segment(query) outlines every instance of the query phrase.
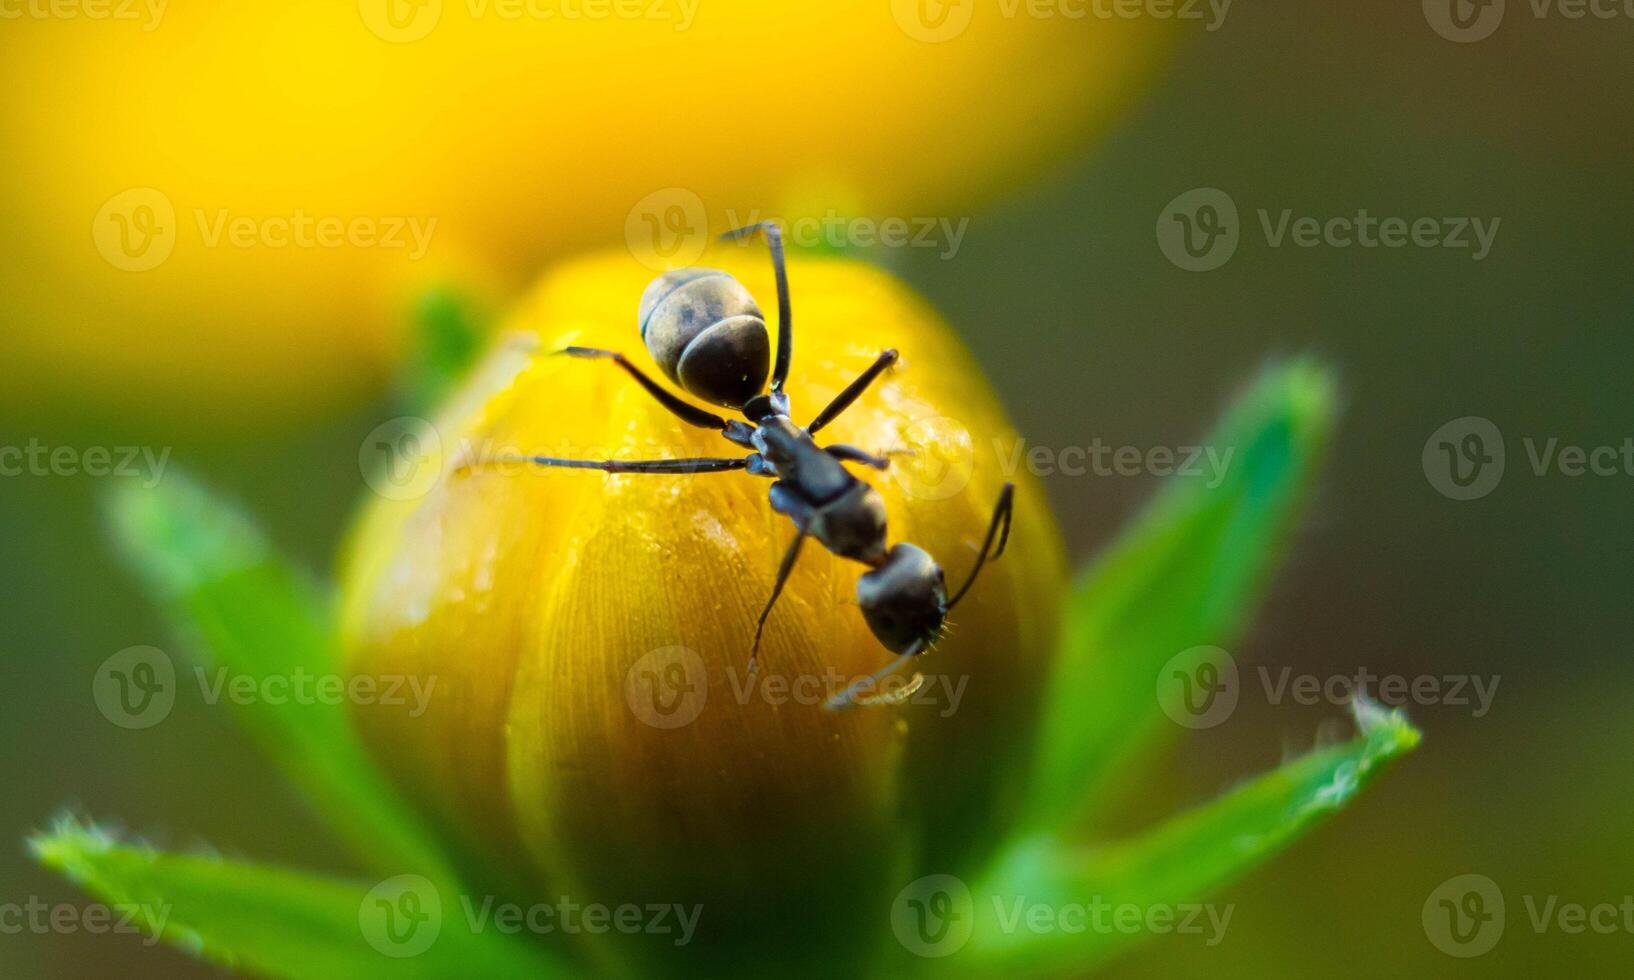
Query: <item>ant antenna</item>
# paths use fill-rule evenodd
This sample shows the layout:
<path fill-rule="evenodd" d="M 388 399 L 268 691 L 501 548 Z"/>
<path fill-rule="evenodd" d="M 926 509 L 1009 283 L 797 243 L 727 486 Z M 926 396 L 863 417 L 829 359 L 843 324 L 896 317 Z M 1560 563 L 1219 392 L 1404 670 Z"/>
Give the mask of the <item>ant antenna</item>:
<path fill-rule="evenodd" d="M 736 241 L 757 234 L 763 235 L 772 257 L 779 311 L 778 341 L 770 387 L 772 392 L 777 393 L 782 391 L 789 374 L 792 356 L 792 319 L 790 295 L 781 227 L 774 221 L 766 221 L 725 232 L 719 236 L 722 241 Z"/>
<path fill-rule="evenodd" d="M 947 604 L 946 610 L 951 611 L 971 588 L 983 566 L 989 558 L 998 559 L 1005 549 L 1011 524 L 1014 484 L 1006 483 L 1001 492 L 983 545 L 975 564 L 966 580 Z M 993 549 L 995 534 L 998 538 L 997 548 Z"/>

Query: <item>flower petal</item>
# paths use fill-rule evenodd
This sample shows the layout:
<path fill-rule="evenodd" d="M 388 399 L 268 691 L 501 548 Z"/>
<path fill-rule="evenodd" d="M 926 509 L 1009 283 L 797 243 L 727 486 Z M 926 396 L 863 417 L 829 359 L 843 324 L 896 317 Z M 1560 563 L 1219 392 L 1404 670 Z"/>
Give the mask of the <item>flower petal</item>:
<path fill-rule="evenodd" d="M 1333 383 L 1327 371 L 1309 362 L 1297 361 L 1265 371 L 1203 444 L 1233 455 L 1218 486 L 1208 487 L 1196 479 L 1171 478 L 1156 501 L 1079 580 L 1065 610 L 1061 649 L 1049 687 L 1029 815 L 1043 827 L 1107 803 L 1106 782 L 1161 734 L 1181 730 L 1166 722 L 1153 688 L 1165 662 L 1191 647 L 1229 644 L 1249 620 L 1327 444 L 1333 423 Z"/>
<path fill-rule="evenodd" d="M 312 582 L 280 560 L 248 517 L 175 471 L 151 489 L 123 483 L 109 500 L 110 526 L 131 567 L 175 625 L 189 637 L 200 664 L 261 682 L 274 677 L 287 684 L 297 676 L 338 678 L 340 672 L 329 600 Z M 434 873 L 445 865 L 442 853 L 415 815 L 407 809 L 364 752 L 341 704 L 317 699 L 261 698 L 234 704 L 235 714 L 262 748 L 311 799 L 334 831 L 376 868 Z"/>
<path fill-rule="evenodd" d="M 464 977 L 489 978 L 562 976 L 567 974 L 537 950 L 491 929 L 473 930 L 454 891 L 415 874 L 396 877 L 372 886 L 309 875 L 275 867 L 243 864 L 212 857 L 170 854 L 119 842 L 102 830 L 67 819 L 29 841 L 30 850 L 41 863 L 60 871 L 111 906 L 121 928 L 134 928 L 211 962 L 260 975 L 304 979 L 385 976 L 415 978 Z M 414 917 L 395 921 L 390 918 L 401 907 Z"/>
<path fill-rule="evenodd" d="M 1027 904 L 1057 908 L 1090 902 L 1186 914 L 1221 886 L 1272 857 L 1311 828 L 1343 808 L 1393 760 L 1417 747 L 1420 736 L 1400 712 L 1387 712 L 1367 703 L 1355 706 L 1359 735 L 1349 743 L 1313 752 L 1243 784 L 1218 799 L 1126 841 L 1099 847 L 1075 846 L 1047 833 L 1017 842 L 976 889 L 979 919 L 957 964 L 978 975 L 1055 975 L 1059 970 L 1088 970 L 1134 939 L 1127 929 L 1049 930 L 1003 929 L 997 910 L 1022 895 Z M 1225 909 L 1212 922 L 1219 929 Z"/>

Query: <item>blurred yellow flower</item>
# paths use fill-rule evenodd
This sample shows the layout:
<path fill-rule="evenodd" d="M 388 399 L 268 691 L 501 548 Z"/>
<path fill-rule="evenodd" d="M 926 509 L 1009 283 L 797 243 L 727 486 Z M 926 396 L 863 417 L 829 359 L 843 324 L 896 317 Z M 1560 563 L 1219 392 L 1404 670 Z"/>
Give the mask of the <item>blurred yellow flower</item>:
<path fill-rule="evenodd" d="M 353 673 L 437 677 L 439 695 L 424 715 L 380 704 L 354 710 L 365 739 L 381 762 L 456 843 L 536 898 L 570 894 L 580 901 L 697 903 L 705 909 L 695 942 L 683 951 L 657 936 L 671 973 L 679 956 L 698 966 L 800 963 L 814 969 L 865 953 L 881 907 L 914 875 L 971 868 L 1002 836 L 1028 750 L 1036 697 L 1052 646 L 1065 569 L 1057 530 L 1040 487 L 1020 473 L 1011 544 L 954 614 L 952 634 L 918 662 L 927 682 L 907 705 L 824 712 L 823 698 L 890 658 L 866 628 L 853 597 L 860 566 L 808 546 L 769 625 L 758 675 L 745 671 L 752 632 L 793 527 L 767 505 L 768 481 L 739 472 L 673 477 L 530 468 L 460 470 L 460 462 L 511 450 L 604 458 L 736 454 L 717 433 L 685 427 L 610 363 L 522 354 L 500 345 L 418 443 L 439 462 L 424 482 L 381 483 L 349 547 L 342 640 Z M 814 414 L 885 347 L 898 347 L 904 359 L 823 434 L 826 441 L 915 452 L 866 477 L 886 496 L 892 541 L 914 541 L 939 559 L 955 584 L 969 571 L 1005 477 L 999 451 L 1016 439 L 975 363 L 932 311 L 886 274 L 856 261 L 794 257 L 790 267 L 797 327 L 790 393 L 799 422 Z M 551 350 L 569 343 L 622 350 L 652 369 L 636 332 L 636 304 L 652 272 L 621 251 L 560 266 L 505 324 Z M 774 292 L 764 250 L 725 246 L 703 260 L 736 276 L 765 304 Z"/>
<path fill-rule="evenodd" d="M 0 149 L 9 166 L 0 194 L 0 286 L 6 297 L 0 352 L 8 368 L 7 410 L 72 400 L 84 411 L 123 405 L 222 424 L 361 397 L 388 374 L 406 301 L 415 288 L 447 277 L 499 294 L 523 283 L 544 257 L 626 233 L 670 254 L 709 230 L 768 216 L 954 218 L 1104 127 L 1150 66 L 1171 21 L 1068 15 L 1067 5 L 916 0 L 843 0 L 802 6 L 750 0 L 290 0 L 197 5 L 141 0 L 129 4 L 21 3 L 0 34 Z M 233 408 L 199 413 L 201 401 Z"/>

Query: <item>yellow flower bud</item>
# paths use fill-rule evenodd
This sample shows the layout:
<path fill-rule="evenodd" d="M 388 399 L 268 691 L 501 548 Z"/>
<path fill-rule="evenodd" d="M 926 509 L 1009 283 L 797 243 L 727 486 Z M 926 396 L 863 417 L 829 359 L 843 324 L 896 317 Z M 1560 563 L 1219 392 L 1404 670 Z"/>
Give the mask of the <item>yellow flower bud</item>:
<path fill-rule="evenodd" d="M 907 704 L 827 712 L 823 700 L 891 658 L 865 626 L 854 597 L 862 567 L 809 542 L 767 627 L 758 675 L 746 672 L 752 634 L 794 527 L 767 504 L 768 480 L 739 471 L 696 475 L 631 475 L 495 464 L 496 455 L 518 452 L 593 458 L 743 455 L 716 432 L 684 426 L 612 363 L 497 349 L 450 402 L 428 439 L 440 449 L 439 478 L 417 498 L 371 500 L 348 550 L 344 628 L 349 669 L 366 674 L 436 676 L 436 692 L 423 716 L 384 703 L 358 708 L 357 721 L 376 756 L 462 849 L 511 874 L 532 899 L 698 904 L 698 938 L 682 952 L 666 937 L 645 937 L 654 955 L 693 956 L 698 964 L 788 962 L 822 965 L 885 933 L 892 895 L 919 874 L 966 870 L 995 843 L 1011 809 L 1054 632 L 1065 568 L 1058 533 L 1040 486 L 1004 468 L 1017 439 L 976 364 L 934 312 L 888 275 L 860 262 L 795 256 L 790 263 L 796 330 L 789 392 L 797 422 L 805 423 L 888 346 L 903 359 L 818 438 L 878 452 L 901 449 L 888 472 L 859 471 L 885 495 L 891 540 L 920 544 L 944 566 L 951 590 L 971 569 L 1003 483 L 1018 482 L 1009 550 L 987 566 L 935 650 L 914 661 L 927 680 Z M 562 265 L 517 308 L 506 326 L 548 352 L 570 344 L 620 350 L 657 376 L 637 334 L 636 305 L 653 273 L 620 251 Z M 702 262 L 736 275 L 775 319 L 770 262 L 761 248 L 722 246 Z"/>

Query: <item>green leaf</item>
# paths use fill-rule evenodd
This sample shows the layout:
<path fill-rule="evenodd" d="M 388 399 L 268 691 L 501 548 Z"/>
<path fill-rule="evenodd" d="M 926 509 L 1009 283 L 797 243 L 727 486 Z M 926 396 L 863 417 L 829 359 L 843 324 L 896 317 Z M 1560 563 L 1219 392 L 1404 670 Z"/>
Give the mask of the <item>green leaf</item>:
<path fill-rule="evenodd" d="M 466 910 L 469 901 L 422 878 L 406 877 L 371 885 L 311 876 L 279 868 L 234 863 L 211 857 L 169 854 L 117 842 L 108 833 L 65 819 L 50 831 L 29 840 L 30 851 L 46 866 L 59 870 L 113 909 L 113 920 L 226 967 L 265 976 L 298 978 L 562 976 L 541 951 L 494 930 L 491 917 L 476 929 Z"/>
<path fill-rule="evenodd" d="M 1367 702 L 1354 706 L 1360 735 L 1348 743 L 1310 753 L 1233 790 L 1217 800 L 1128 841 L 1097 849 L 1070 845 L 1047 833 L 1014 844 L 973 894 L 974 927 L 956 964 L 982 974 L 1055 973 L 1069 967 L 1076 973 L 1089 968 L 1140 935 L 1169 931 L 1219 887 L 1271 857 L 1321 820 L 1339 811 L 1395 758 L 1415 748 L 1421 736 L 1399 712 L 1387 712 Z M 1090 905 L 1087 927 L 1077 932 L 1059 928 L 1034 930 L 1015 917 L 1019 897 L 1023 907 L 1042 906 L 1057 912 L 1068 907 Z M 1216 942 L 1229 923 L 1229 906 L 1203 906 L 1192 925 Z M 1119 928 L 1115 910 L 1121 905 L 1140 910 L 1141 927 Z M 1102 908 L 1099 928 L 1094 907 Z"/>
<path fill-rule="evenodd" d="M 109 501 L 110 526 L 127 561 L 174 624 L 193 639 L 198 663 L 191 671 L 177 670 L 178 686 L 227 701 L 258 744 L 307 795 L 336 832 L 378 871 L 440 874 L 445 863 L 440 851 L 368 758 L 346 718 L 345 697 L 335 695 L 343 677 L 334 648 L 331 601 L 311 581 L 281 561 L 246 516 L 173 471 L 154 489 L 123 484 Z M 232 685 L 254 681 L 253 697 L 231 696 Z"/>
<path fill-rule="evenodd" d="M 1148 509 L 1077 582 L 1065 608 L 1061 644 L 1043 707 L 1034 794 L 1027 812 L 1039 827 L 1090 815 L 1090 805 L 1108 800 L 1108 779 L 1140 756 L 1159 735 L 1181 730 L 1164 717 L 1156 693 L 1160 671 L 1169 660 L 1193 647 L 1230 645 L 1247 624 L 1329 439 L 1334 411 L 1334 385 L 1327 371 L 1305 360 L 1268 368 L 1203 442 L 1223 460 L 1223 475 L 1212 488 L 1205 477 L 1173 477 Z"/>
<path fill-rule="evenodd" d="M 420 296 L 414 311 L 414 343 L 406 360 L 401 386 L 404 390 L 411 411 L 429 412 L 441 403 L 448 391 L 469 369 L 480 352 L 484 335 L 483 324 L 489 319 L 473 298 L 458 289 L 444 286 L 428 290 Z"/>

